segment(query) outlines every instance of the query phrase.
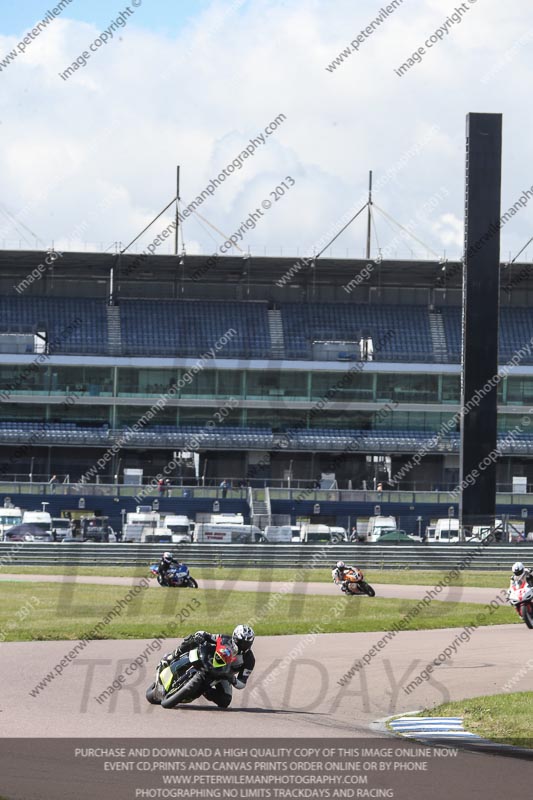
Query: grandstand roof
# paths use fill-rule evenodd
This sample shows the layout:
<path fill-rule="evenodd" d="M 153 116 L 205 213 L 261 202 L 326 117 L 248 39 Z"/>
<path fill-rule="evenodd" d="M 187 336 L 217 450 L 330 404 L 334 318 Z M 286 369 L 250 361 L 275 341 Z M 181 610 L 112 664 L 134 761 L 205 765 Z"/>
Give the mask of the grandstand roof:
<path fill-rule="evenodd" d="M 109 275 L 114 268 L 115 288 L 121 296 L 179 297 L 183 287 L 187 286 L 186 297 L 206 297 L 205 288 L 210 285 L 273 286 L 286 294 L 293 289 L 324 286 L 341 288 L 352 280 L 371 262 L 373 270 L 360 281 L 365 289 L 391 287 L 442 289 L 460 289 L 462 284 L 462 262 L 400 260 L 368 261 L 364 259 L 345 259 L 319 258 L 314 266 L 302 263 L 298 257 L 257 257 L 198 255 L 185 256 L 125 254 L 121 256 L 111 253 L 66 252 L 52 264 L 41 269 L 41 276 L 27 287 L 29 293 L 104 297 L 109 292 Z M 17 286 L 44 262 L 47 251 L 0 250 L 0 291 L 4 294 L 15 294 Z M 510 282 L 522 290 L 533 290 L 533 266 L 517 262 L 511 266 L 502 265 L 502 288 Z M 355 298 L 346 292 L 340 294 L 340 298 L 348 301 Z M 298 292 L 294 292 L 294 301 L 299 299 Z M 240 299 L 251 299 L 244 294 Z"/>

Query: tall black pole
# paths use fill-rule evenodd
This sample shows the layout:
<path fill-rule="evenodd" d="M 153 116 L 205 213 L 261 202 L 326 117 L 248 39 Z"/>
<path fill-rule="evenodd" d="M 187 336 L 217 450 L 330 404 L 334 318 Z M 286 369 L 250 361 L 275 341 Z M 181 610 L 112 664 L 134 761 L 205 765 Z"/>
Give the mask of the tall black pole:
<path fill-rule="evenodd" d="M 465 221 L 465 248 L 463 278 L 462 367 L 461 401 L 462 405 L 461 436 L 461 484 L 460 516 L 463 526 L 472 523 L 488 524 L 493 522 L 495 514 L 496 487 L 497 403 L 499 296 L 501 168 L 502 144 L 502 114 L 470 113 L 467 117 Z"/>

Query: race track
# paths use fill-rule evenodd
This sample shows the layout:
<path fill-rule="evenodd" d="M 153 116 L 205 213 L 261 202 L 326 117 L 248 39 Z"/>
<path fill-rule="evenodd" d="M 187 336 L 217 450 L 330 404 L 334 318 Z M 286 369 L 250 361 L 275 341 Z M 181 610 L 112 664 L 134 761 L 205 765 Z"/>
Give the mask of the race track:
<path fill-rule="evenodd" d="M 0 573 L 0 581 L 42 582 L 134 586 L 140 582 L 141 578 L 121 577 L 41 575 L 37 574 L 27 575 Z M 200 588 L 257 593 L 258 592 L 276 592 L 285 590 L 288 582 L 273 581 L 269 582 L 234 580 L 200 580 Z M 494 588 L 460 587 L 449 587 L 434 595 L 435 600 L 446 602 L 458 602 L 489 603 L 500 591 Z M 434 590 L 434 586 L 375 584 L 376 593 L 378 597 L 419 600 L 423 598 L 427 592 Z M 290 582 L 290 593 L 300 594 L 336 596 L 341 591 L 333 583 L 305 582 Z M 156 580 L 151 578 L 153 585 L 157 588 Z M 501 586 L 507 588 L 505 578 Z"/>
<path fill-rule="evenodd" d="M 235 692 L 231 710 L 222 712 L 203 700 L 174 711 L 148 705 L 143 695 L 159 653 L 152 653 L 148 667 L 144 665 L 109 699 L 99 704 L 95 698 L 149 645 L 149 641 L 93 641 L 69 666 L 34 697 L 28 693 L 72 649 L 73 642 L 2 643 L 2 680 L 0 691 L 1 737 L 57 736 L 62 737 L 97 736 L 233 736 L 264 737 L 281 735 L 299 737 L 368 736 L 374 721 L 393 714 L 431 706 L 447 700 L 502 692 L 504 684 L 524 666 L 524 655 L 533 635 L 522 625 L 480 627 L 469 641 L 461 642 L 453 656 L 410 693 L 405 691 L 406 684 L 462 633 L 460 629 L 400 632 L 375 655 L 364 671 L 357 672 L 343 687 L 337 683 L 357 659 L 369 651 L 384 636 L 380 632 L 304 636 L 260 637 L 254 648 L 258 664 L 246 691 Z M 533 690 L 533 669 L 518 681 L 515 690 Z M 175 640 L 167 641 L 162 651 L 173 648 Z"/>

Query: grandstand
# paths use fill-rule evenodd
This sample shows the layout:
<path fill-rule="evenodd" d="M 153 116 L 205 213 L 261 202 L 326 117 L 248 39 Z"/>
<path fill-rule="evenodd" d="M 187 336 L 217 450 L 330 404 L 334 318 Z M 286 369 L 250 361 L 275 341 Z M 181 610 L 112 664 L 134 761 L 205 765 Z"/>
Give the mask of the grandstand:
<path fill-rule="evenodd" d="M 284 278 L 297 259 L 221 257 L 207 270 L 208 256 L 150 256 L 140 262 L 136 256 L 64 252 L 35 282 L 26 280 L 45 255 L 39 251 L 0 252 L 0 461 L 3 480 L 66 475 L 73 484 L 112 447 L 113 454 L 96 473 L 100 484 L 121 483 L 124 468 L 140 468 L 150 477 L 160 472 L 178 450 L 199 453 L 199 475 L 214 487 L 224 478 L 257 486 L 312 486 L 321 472 L 334 472 L 339 490 L 374 493 L 377 483 L 398 496 L 403 492 L 442 492 L 458 482 L 459 427 L 445 428 L 460 408 L 461 304 L 461 263 L 320 259 L 302 266 L 289 283 Z M 518 350 L 521 358 L 499 385 L 499 439 L 503 454 L 498 465 L 499 491 L 511 493 L 512 477 L 523 476 L 532 484 L 533 428 L 528 408 L 533 398 L 533 346 L 533 311 L 528 307 L 533 284 L 526 264 L 501 266 L 500 363 L 503 367 Z M 309 513 L 310 501 L 300 506 L 290 497 L 278 513 Z M 348 291 L 346 287 L 370 263 L 369 277 Z M 194 477 L 174 471 L 170 478 L 177 484 Z M 361 341 L 372 341 L 371 357 L 366 360 Z M 409 460 L 423 447 L 423 462 L 414 466 Z M 246 511 L 245 492 L 237 504 Z"/>

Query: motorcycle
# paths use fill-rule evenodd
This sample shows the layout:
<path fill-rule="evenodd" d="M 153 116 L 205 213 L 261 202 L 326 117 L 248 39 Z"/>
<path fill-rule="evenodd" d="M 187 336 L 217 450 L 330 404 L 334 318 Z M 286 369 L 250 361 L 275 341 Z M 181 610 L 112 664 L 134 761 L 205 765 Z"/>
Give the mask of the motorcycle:
<path fill-rule="evenodd" d="M 202 696 L 208 689 L 224 679 L 232 682 L 233 671 L 231 666 L 237 657 L 235 647 L 232 643 L 231 636 L 219 635 L 215 644 L 206 642 L 184 654 L 166 667 L 156 669 L 155 681 L 148 688 L 146 692 L 146 700 L 152 704 L 158 704 L 167 709 L 172 708 L 179 704 L 190 703 Z"/>
<path fill-rule="evenodd" d="M 173 587 L 198 588 L 198 583 L 190 574 L 188 567 L 184 564 L 180 564 L 176 566 L 172 566 L 167 572 L 166 582 L 159 573 L 158 568 L 159 564 L 152 564 L 150 567 L 150 572 L 157 577 L 158 585 Z"/>
<path fill-rule="evenodd" d="M 517 612 L 529 629 L 533 629 L 533 586 L 530 586 L 526 578 L 524 577 L 518 581 L 514 581 L 512 586 L 508 589 L 508 599 L 511 605 L 516 608 Z"/>
<path fill-rule="evenodd" d="M 359 569 L 350 570 L 345 573 L 343 585 L 343 589 L 346 594 L 355 595 L 359 595 L 364 594 L 374 598 L 376 593 L 372 586 L 365 581 L 363 572 Z"/>

